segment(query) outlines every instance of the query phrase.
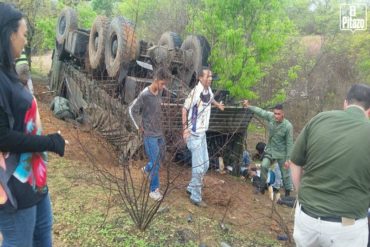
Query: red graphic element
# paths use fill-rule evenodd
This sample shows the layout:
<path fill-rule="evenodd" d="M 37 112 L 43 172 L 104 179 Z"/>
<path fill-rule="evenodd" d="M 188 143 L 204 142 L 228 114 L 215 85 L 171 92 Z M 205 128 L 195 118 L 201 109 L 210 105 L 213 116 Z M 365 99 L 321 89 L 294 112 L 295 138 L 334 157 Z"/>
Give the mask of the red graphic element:
<path fill-rule="evenodd" d="M 47 171 L 45 163 L 40 154 L 36 153 L 32 155 L 31 165 L 32 163 L 33 179 L 31 175 L 28 181 L 31 185 L 35 183 L 36 187 L 42 187 L 46 186 Z M 31 181 L 34 179 L 36 181 Z"/>
<path fill-rule="evenodd" d="M 29 184 L 33 186 L 36 185 L 37 188 L 41 188 L 45 186 L 46 186 L 47 178 L 47 173 L 46 164 L 43 158 L 42 157 L 41 153 L 33 153 L 32 156 L 31 161 L 32 173 L 29 177 L 28 180 Z M 30 108 L 27 112 L 26 112 L 24 121 L 25 125 L 25 132 L 28 134 L 35 135 L 39 134 L 38 131 L 41 130 L 41 124 L 39 120 L 40 118 L 38 113 L 36 100 L 34 99 Z M 27 130 L 27 126 L 28 126 L 30 122 L 34 126 L 31 131 Z"/>

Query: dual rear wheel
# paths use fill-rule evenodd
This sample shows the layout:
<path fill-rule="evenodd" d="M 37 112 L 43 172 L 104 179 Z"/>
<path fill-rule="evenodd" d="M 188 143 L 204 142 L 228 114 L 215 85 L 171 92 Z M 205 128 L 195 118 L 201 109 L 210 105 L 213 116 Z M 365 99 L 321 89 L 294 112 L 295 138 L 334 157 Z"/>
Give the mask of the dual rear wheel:
<path fill-rule="evenodd" d="M 119 75 L 121 68 L 128 68 L 129 64 L 139 56 L 139 45 L 136 34 L 134 24 L 128 20 L 122 17 L 115 17 L 110 23 L 107 17 L 103 16 L 98 16 L 95 20 L 90 31 L 88 47 L 89 62 L 92 69 L 106 69 L 109 76 L 115 78 Z M 184 65 L 181 74 L 181 79 L 187 83 L 192 88 L 197 81 L 200 72 L 204 66 L 207 66 L 207 61 L 210 54 L 210 46 L 207 40 L 204 36 L 196 35 L 188 35 L 183 42 L 178 34 L 173 32 L 164 32 L 159 40 L 158 46 L 167 48 L 167 50 L 179 49 L 184 51 Z M 58 19 L 56 30 L 56 34 L 57 45 L 59 49 L 64 49 L 64 43 L 69 32 L 78 29 L 77 13 L 72 8 L 66 8 L 61 13 Z M 167 52 L 164 52 L 159 55 L 167 57 L 157 58 L 161 61 L 168 61 Z"/>

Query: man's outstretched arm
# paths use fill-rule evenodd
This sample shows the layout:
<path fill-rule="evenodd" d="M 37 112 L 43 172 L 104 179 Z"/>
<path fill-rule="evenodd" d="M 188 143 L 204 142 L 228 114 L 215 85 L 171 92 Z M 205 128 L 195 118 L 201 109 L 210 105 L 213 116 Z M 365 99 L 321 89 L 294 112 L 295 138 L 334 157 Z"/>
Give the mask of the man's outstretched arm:
<path fill-rule="evenodd" d="M 216 107 L 222 111 L 224 111 L 225 107 L 225 106 L 222 102 L 221 100 L 221 102 L 217 102 L 217 101 L 213 99 L 212 104 L 216 106 Z"/>
<path fill-rule="evenodd" d="M 251 106 L 248 100 L 244 100 L 243 103 L 243 105 L 244 107 L 249 109 L 257 115 L 262 118 L 269 121 L 269 119 L 270 121 L 273 117 L 274 116 L 272 112 L 266 111 L 260 108 L 255 106 Z"/>

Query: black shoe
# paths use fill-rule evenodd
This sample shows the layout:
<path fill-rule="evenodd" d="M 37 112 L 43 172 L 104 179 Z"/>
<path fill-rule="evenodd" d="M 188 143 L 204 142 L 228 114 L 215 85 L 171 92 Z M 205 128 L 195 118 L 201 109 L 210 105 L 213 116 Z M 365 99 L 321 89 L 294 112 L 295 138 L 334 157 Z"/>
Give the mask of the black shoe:
<path fill-rule="evenodd" d="M 266 184 L 264 184 L 260 189 L 261 194 L 265 194 L 265 191 L 268 190 L 268 185 Z"/>
<path fill-rule="evenodd" d="M 189 190 L 186 190 L 186 192 L 190 197 L 191 193 Z"/>

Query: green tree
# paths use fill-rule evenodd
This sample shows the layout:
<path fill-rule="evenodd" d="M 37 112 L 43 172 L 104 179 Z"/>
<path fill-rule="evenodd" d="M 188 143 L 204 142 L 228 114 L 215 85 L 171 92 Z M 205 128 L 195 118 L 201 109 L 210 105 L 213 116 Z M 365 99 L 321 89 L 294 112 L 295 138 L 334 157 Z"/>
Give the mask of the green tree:
<path fill-rule="evenodd" d="M 359 1 L 307 0 L 299 0 L 289 4 L 286 8 L 287 14 L 297 27 L 298 33 L 296 40 L 295 47 L 291 49 L 291 55 L 282 55 L 286 58 L 283 62 L 292 61 L 300 69 L 296 71 L 297 79 L 292 80 L 288 87 L 283 88 L 287 89 L 288 97 L 287 112 L 291 113 L 289 119 L 293 120 L 295 126 L 298 130 L 306 123 L 308 119 L 320 112 L 325 110 L 340 109 L 342 106 L 346 91 L 350 85 L 356 82 L 369 82 L 370 76 L 369 44 L 370 38 L 368 31 L 359 31 L 353 32 L 340 30 L 339 8 L 341 3 L 364 3 Z M 280 66 L 274 66 L 274 71 L 275 69 Z M 270 74 L 279 74 L 275 72 Z"/>
<path fill-rule="evenodd" d="M 43 2 L 44 1 L 36 0 L 37 1 L 29 0 L 17 0 L 19 1 L 11 2 L 16 5 L 18 9 L 22 11 L 24 15 L 27 20 L 28 26 L 28 30 L 26 50 L 28 57 L 29 57 L 31 51 L 34 47 L 34 43 L 33 41 L 36 35 L 37 31 L 35 26 L 35 22 L 38 17 L 44 12 L 44 10 L 48 8 L 48 4 Z M 6 2 L 10 2 L 12 1 L 8 1 Z"/>
<path fill-rule="evenodd" d="M 109 17 L 110 16 L 112 15 L 115 2 L 118 2 L 115 0 L 92 0 L 91 3 L 93 10 L 98 13 Z"/>
<path fill-rule="evenodd" d="M 31 25 L 33 26 L 34 34 L 32 37 L 35 42 L 32 43 L 32 49 L 38 51 L 52 50 L 54 48 L 55 44 L 56 27 L 59 13 L 62 9 L 66 7 L 64 4 L 60 3 L 56 6 L 54 6 L 50 3 L 46 4 L 41 5 L 43 11 L 38 11 L 39 14 L 30 20 Z M 91 26 L 97 14 L 92 8 L 91 3 L 84 1 L 80 1 L 79 3 L 73 4 L 72 8 L 76 9 L 78 15 L 79 27 L 88 29 L 92 27 Z M 29 7 L 32 5 L 28 5 Z"/>
<path fill-rule="evenodd" d="M 123 16 L 134 22 L 135 22 L 138 35 L 145 40 L 150 41 L 157 42 L 164 31 L 173 31 L 182 35 L 188 22 L 187 7 L 188 0 L 155 0 L 157 1 L 149 0 L 126 0 L 118 4 L 114 14 Z"/>
<path fill-rule="evenodd" d="M 44 51 L 51 50 L 54 48 L 55 44 L 55 34 L 57 18 L 54 16 L 47 18 L 39 18 L 35 20 L 36 32 L 35 38 L 36 44 L 35 49 Z"/>
<path fill-rule="evenodd" d="M 284 1 L 274 0 L 246 0 L 242 1 L 238 0 L 227 1 L 209 0 L 204 0 L 190 6 L 190 22 L 188 26 L 188 31 L 192 33 L 198 32 L 206 36 L 210 42 L 212 49 L 212 54 L 210 60 L 213 70 L 219 75 L 220 79 L 219 84 L 231 91 L 233 95 L 241 97 L 254 98 L 258 96 L 253 88 L 267 75 L 271 65 L 278 60 L 278 53 L 287 38 L 293 31 L 294 27 L 286 15 L 284 8 Z"/>
<path fill-rule="evenodd" d="M 338 1 L 326 0 L 297 0 L 299 1 L 290 2 L 286 9 L 288 15 L 291 20 L 293 20 L 295 24 L 300 31 L 301 34 L 306 35 L 319 34 L 323 34 L 328 35 L 337 33 L 339 28 L 339 8 L 340 4 Z"/>
<path fill-rule="evenodd" d="M 92 5 L 88 2 L 84 1 L 85 2 L 79 2 L 81 3 L 76 6 L 76 10 L 78 14 L 78 19 L 79 27 L 81 28 L 90 29 L 97 15 L 97 14 L 94 10 Z"/>

